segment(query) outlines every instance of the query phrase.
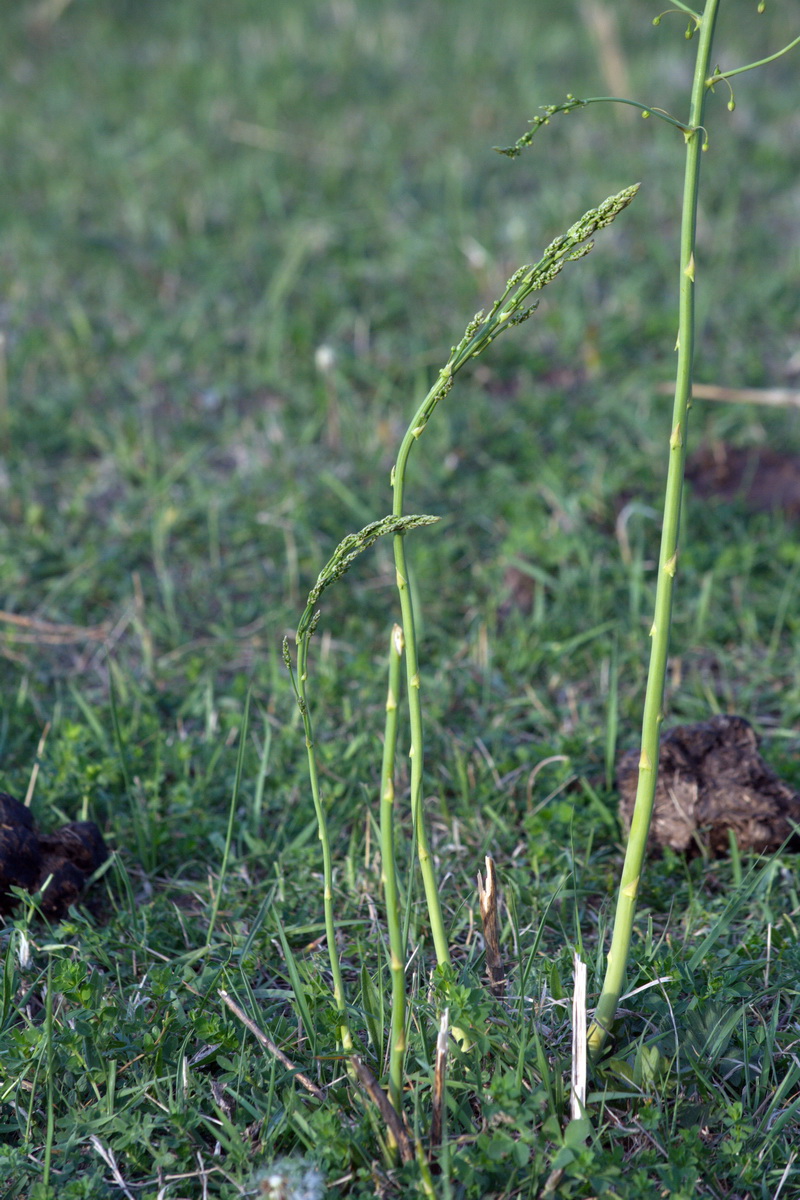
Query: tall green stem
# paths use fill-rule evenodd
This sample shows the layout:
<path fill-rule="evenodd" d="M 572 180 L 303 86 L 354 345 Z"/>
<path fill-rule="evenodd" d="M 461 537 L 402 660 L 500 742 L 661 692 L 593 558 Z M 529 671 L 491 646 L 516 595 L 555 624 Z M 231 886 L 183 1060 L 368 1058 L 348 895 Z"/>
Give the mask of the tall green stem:
<path fill-rule="evenodd" d="M 411 808 L 416 835 L 417 851 L 437 960 L 440 966 L 450 963 L 449 947 L 443 919 L 436 875 L 431 857 L 423 810 L 423 722 L 414 610 L 410 594 L 403 533 L 394 534 L 393 542 L 397 584 L 400 600 L 405 651 L 410 734 L 411 790 Z M 404 482 L 406 461 L 415 437 L 413 433 L 404 439 L 394 472 L 394 492 L 393 515 L 402 516 Z"/>
<path fill-rule="evenodd" d="M 645 699 L 637 795 L 622 874 L 604 985 L 588 1037 L 591 1054 L 598 1055 L 612 1026 L 623 987 L 639 885 L 655 795 L 672 606 L 685 462 L 687 416 L 690 405 L 695 331 L 695 237 L 701 154 L 704 138 L 703 120 L 714 30 L 720 0 L 707 0 L 699 26 L 699 36 L 686 140 L 686 156 L 681 227 L 678 356 L 675 394 L 669 448 L 669 461 L 653 626 L 650 631 L 651 651 Z"/>
<path fill-rule="evenodd" d="M 389 942 L 392 991 L 389 1067 L 389 1091 L 391 1102 L 399 1115 L 402 1111 L 403 1068 L 405 1052 L 405 1020 L 406 1016 L 405 967 L 406 948 L 404 942 L 400 916 L 394 844 L 394 778 L 401 668 L 403 649 L 403 630 L 395 623 L 391 633 L 389 676 L 381 782 L 380 825 L 382 882 L 384 891 Z"/>

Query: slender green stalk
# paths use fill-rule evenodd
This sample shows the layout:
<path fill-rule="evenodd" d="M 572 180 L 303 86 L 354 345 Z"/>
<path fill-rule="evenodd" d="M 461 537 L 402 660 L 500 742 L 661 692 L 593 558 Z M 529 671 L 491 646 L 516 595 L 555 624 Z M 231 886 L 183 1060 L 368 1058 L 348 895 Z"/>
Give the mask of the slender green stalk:
<path fill-rule="evenodd" d="M 410 751 L 412 812 L 416 835 L 417 851 L 437 960 L 440 965 L 450 964 L 449 946 L 444 924 L 436 876 L 430 851 L 423 811 L 423 723 L 414 611 L 408 583 L 408 574 L 403 537 L 397 534 L 394 540 L 396 579 L 400 600 L 405 648 L 411 745 Z"/>
<path fill-rule="evenodd" d="M 381 777 L 380 827 L 382 883 L 384 890 L 389 941 L 392 991 L 389 1072 L 389 1093 L 391 1102 L 398 1114 L 402 1112 L 403 1071 L 405 1051 L 406 996 L 405 989 L 405 965 L 406 951 L 401 924 L 394 845 L 394 778 L 403 641 L 403 630 L 396 623 L 391 632 L 385 731 Z"/>
<path fill-rule="evenodd" d="M 687 418 L 690 403 L 695 332 L 695 240 L 704 108 L 708 87 L 709 65 L 719 0 L 708 0 L 699 23 L 697 52 L 686 140 L 686 153 L 680 247 L 680 281 L 678 354 L 675 395 L 669 446 L 669 460 L 654 617 L 650 633 L 652 641 L 644 708 L 638 785 L 633 817 L 620 884 L 614 927 L 603 988 L 588 1037 L 591 1054 L 598 1055 L 612 1026 L 623 987 L 637 897 L 655 794 L 663 704 L 685 463 Z"/>
<path fill-rule="evenodd" d="M 332 980 L 333 999 L 339 1023 L 339 1039 L 345 1051 L 350 1052 L 354 1049 L 347 1019 L 343 981 L 337 948 L 335 920 L 333 905 L 333 874 L 331 849 L 325 809 L 321 795 L 314 743 L 313 729 L 307 701 L 306 686 L 308 675 L 307 657 L 310 634 L 303 637 L 298 636 L 298 661 L 296 679 L 288 653 L 288 648 L 284 642 L 284 657 L 291 674 L 297 700 L 302 716 L 308 760 L 309 777 L 323 859 L 323 900 L 325 929 Z"/>
<path fill-rule="evenodd" d="M 686 125 L 663 110 L 627 98 L 612 96 L 577 98 L 571 94 L 567 94 L 566 100 L 560 103 L 542 106 L 542 114 L 531 119 L 529 123 L 530 127 L 513 145 L 502 147 L 495 147 L 498 153 L 510 158 L 517 158 L 525 148 L 530 146 L 536 133 L 540 128 L 549 124 L 552 117 L 560 113 L 566 114 L 593 104 L 615 103 L 632 107 L 641 111 L 644 117 L 655 116 L 685 133 L 689 131 Z"/>
<path fill-rule="evenodd" d="M 407 463 L 413 446 L 422 433 L 438 403 L 451 389 L 456 374 L 467 362 L 481 354 L 503 331 L 525 321 L 538 307 L 538 299 L 529 304 L 530 297 L 556 278 L 566 263 L 581 258 L 593 248 L 592 235 L 612 222 L 634 197 L 638 189 L 638 184 L 625 189 L 588 212 L 564 234 L 555 239 L 535 266 L 524 265 L 510 279 L 502 296 L 495 302 L 487 317 L 482 311 L 476 314 L 458 345 L 452 348 L 450 358 L 415 414 L 401 443 L 391 478 L 393 490 L 393 516 L 402 520 Z M 404 633 L 411 746 L 411 805 L 417 840 L 417 850 L 437 960 L 440 965 L 450 964 L 449 947 L 442 914 L 437 882 L 429 846 L 423 812 L 423 721 L 414 609 L 408 583 L 409 578 L 404 543 L 404 531 L 401 527 L 393 538 L 396 573 Z"/>
<path fill-rule="evenodd" d="M 334 1004 L 338 1015 L 340 1041 L 346 1051 L 351 1052 L 354 1048 L 347 1019 L 344 987 L 337 948 L 335 918 L 333 903 L 333 876 L 332 857 L 325 805 L 321 793 L 313 730 L 307 695 L 309 645 L 320 616 L 317 605 L 323 592 L 346 572 L 354 559 L 381 536 L 435 522 L 438 517 L 413 515 L 398 520 L 392 516 L 373 522 L 357 533 L 344 538 L 320 573 L 310 593 L 296 633 L 297 651 L 297 672 L 294 671 L 287 639 L 283 642 L 283 656 L 290 676 L 303 723 L 307 752 L 309 777 L 323 859 L 323 899 L 325 928 L 332 979 Z"/>

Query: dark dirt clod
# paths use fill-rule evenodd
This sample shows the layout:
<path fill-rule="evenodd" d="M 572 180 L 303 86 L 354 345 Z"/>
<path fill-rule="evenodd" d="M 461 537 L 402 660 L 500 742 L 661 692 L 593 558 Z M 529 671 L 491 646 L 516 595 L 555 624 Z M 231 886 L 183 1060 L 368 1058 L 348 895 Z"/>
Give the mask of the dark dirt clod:
<path fill-rule="evenodd" d="M 108 858 L 109 853 L 98 827 L 93 822 L 76 822 L 67 824 L 49 835 L 36 835 L 31 811 L 7 793 L 0 793 L 0 914 L 9 914 L 17 902 L 10 892 L 12 885 L 34 893 L 47 884 L 41 899 L 41 907 L 46 916 L 56 919 L 64 915 L 81 894 L 86 880 Z"/>
<path fill-rule="evenodd" d="M 793 823 L 800 825 L 800 795 L 778 777 L 759 755 L 756 733 L 743 717 L 722 714 L 702 723 L 678 726 L 662 737 L 659 758 L 659 771 L 648 848 L 652 853 L 667 847 L 692 855 L 705 847 L 716 857 L 729 850 L 729 830 L 733 831 L 740 851 L 764 852 L 776 849 L 788 838 L 794 836 Z M 629 832 L 637 785 L 639 751 L 630 751 L 620 758 L 617 771 L 620 815 L 624 829 Z"/>
<path fill-rule="evenodd" d="M 686 476 L 699 497 L 716 497 L 729 502 L 741 498 L 751 511 L 781 511 L 792 517 L 800 517 L 800 460 L 797 455 L 769 447 L 735 447 L 722 442 L 714 442 L 700 447 L 687 462 Z"/>
<path fill-rule="evenodd" d="M 51 835 L 39 835 L 39 844 L 43 853 L 67 859 L 87 875 L 92 874 L 108 858 L 108 851 L 98 827 L 92 822 L 74 822 L 62 826 Z"/>
<path fill-rule="evenodd" d="M 0 912 L 7 913 L 16 901 L 10 896 L 9 887 L 15 886 L 34 891 L 41 868 L 41 853 L 33 825 L 32 814 L 24 805 L 6 793 L 0 793 Z"/>

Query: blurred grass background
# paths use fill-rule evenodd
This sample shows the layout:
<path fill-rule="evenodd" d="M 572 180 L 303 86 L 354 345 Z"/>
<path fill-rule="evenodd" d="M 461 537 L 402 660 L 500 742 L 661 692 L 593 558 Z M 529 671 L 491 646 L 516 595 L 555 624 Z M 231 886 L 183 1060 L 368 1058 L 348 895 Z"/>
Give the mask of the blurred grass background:
<path fill-rule="evenodd" d="M 127 963 L 120 987 L 138 987 L 150 923 L 163 956 L 200 943 L 209 864 L 219 865 L 245 691 L 253 686 L 254 712 L 223 929 L 243 936 L 273 882 L 296 941 L 319 933 L 307 879 L 316 869 L 302 746 L 280 652 L 319 569 L 341 537 L 388 511 L 388 475 L 404 425 L 474 311 L 492 301 L 511 272 L 602 198 L 641 179 L 637 202 L 544 297 L 538 314 L 460 379 L 416 448 L 407 506 L 444 518 L 409 543 L 422 618 L 432 806 L 448 911 L 463 936 L 468 880 L 485 850 L 497 853 L 506 889 L 535 928 L 548 889 L 567 863 L 577 873 L 542 944 L 557 955 L 577 929 L 579 901 L 590 895 L 588 942 L 596 956 L 619 854 L 612 761 L 638 738 L 671 402 L 658 388 L 672 378 L 683 139 L 677 131 L 612 106 L 556 118 L 516 163 L 492 151 L 517 139 L 539 106 L 577 95 L 623 93 L 683 117 L 693 57 L 675 13 L 654 29 L 650 6 L 433 0 L 298 0 L 288 7 L 249 0 L 76 0 L 6 4 L 0 41 L 0 317 L 6 377 L 0 404 L 0 742 L 4 787 L 23 798 L 39 762 L 33 807 L 43 825 L 84 815 L 98 820 L 130 871 L 137 898 L 113 957 Z M 711 102 L 699 220 L 697 379 L 730 387 L 796 387 L 800 369 L 800 127 L 796 54 L 735 80 L 735 112 L 723 87 Z M 743 499 L 703 498 L 688 492 L 668 699 L 671 720 L 737 710 L 769 735 L 769 758 L 800 785 L 795 751 L 800 704 L 797 602 L 800 553 L 792 514 L 751 510 Z M 343 855 L 340 910 L 355 922 L 367 825 L 360 805 L 377 787 L 386 636 L 396 613 L 389 547 L 379 547 L 327 596 L 314 657 L 317 722 L 336 842 Z M 689 440 L 800 452 L 796 410 L 696 402 Z M 725 4 L 717 41 L 722 69 L 761 57 L 794 37 L 788 4 Z M 677 863 L 650 879 L 642 911 L 667 909 L 685 869 Z M 706 919 L 688 875 L 687 927 Z M 109 710 L 109 673 L 117 688 L 121 727 L 115 739 Z"/>
<path fill-rule="evenodd" d="M 574 633 L 617 611 L 614 585 L 627 584 L 609 531 L 625 496 L 651 506 L 660 494 L 667 400 L 654 391 L 672 372 L 680 134 L 612 107 L 557 119 L 518 163 L 506 162 L 490 149 L 515 139 L 538 107 L 565 94 L 607 94 L 615 81 L 580 8 L 507 5 L 500 21 L 491 4 L 300 4 L 276 11 L 236 0 L 229 5 L 71 3 L 56 20 L 21 2 L 7 11 L 1 101 L 4 309 L 8 382 L 2 584 L 5 610 L 88 626 L 118 621 L 133 601 L 133 573 L 142 581 L 141 616 L 152 643 L 148 669 L 163 680 L 191 663 L 198 638 L 204 643 L 194 670 L 205 670 L 245 628 L 260 640 L 247 665 L 261 670 L 333 540 L 387 507 L 387 474 L 402 423 L 472 312 L 496 293 L 509 273 L 594 202 L 636 178 L 643 180 L 642 197 L 585 264 L 546 296 L 541 314 L 461 386 L 420 445 L 414 504 L 449 514 L 449 525 L 419 552 L 421 587 L 428 553 L 437 564 L 428 620 L 452 631 L 490 618 L 509 555 L 584 577 L 582 601 L 548 616 L 547 629 Z M 797 374 L 798 142 L 792 59 L 736 80 L 737 111 L 712 103 L 700 222 L 698 379 L 734 386 L 776 386 Z M 617 10 L 618 50 L 631 95 L 680 114 L 691 67 L 676 15 L 655 30 L 636 5 Z M 797 445 L 794 414 L 708 404 L 695 409 L 692 437 Z M 760 20 L 746 3 L 725 9 L 718 42 L 725 66 L 762 55 L 785 34 L 785 13 L 775 5 Z M 721 568 L 714 606 L 721 639 L 734 633 L 721 559 L 727 514 L 710 519 L 691 508 L 684 570 Z M 75 662 L 63 655 L 28 649 L 21 654 L 45 688 Z M 359 628 L 368 638 L 389 594 L 368 589 Z M 689 624 L 696 590 L 690 573 L 680 588 L 680 608 Z M 331 627 L 346 630 L 354 594 L 342 599 Z M 653 545 L 655 522 L 638 514 L 631 521 Z M 757 557 L 759 538 L 741 532 L 738 548 Z M 128 629 L 118 653 L 144 656 Z M 314 365 L 320 346 L 334 355 L 327 374 Z"/>

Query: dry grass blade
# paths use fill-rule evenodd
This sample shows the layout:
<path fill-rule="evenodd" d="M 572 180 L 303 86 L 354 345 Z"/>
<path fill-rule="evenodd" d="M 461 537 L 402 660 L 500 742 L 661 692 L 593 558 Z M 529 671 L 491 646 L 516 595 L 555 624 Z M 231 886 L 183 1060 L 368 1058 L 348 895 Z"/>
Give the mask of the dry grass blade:
<path fill-rule="evenodd" d="M 440 1145 L 442 1139 L 446 1068 L 449 1026 L 449 1009 L 445 1009 L 441 1016 L 436 1046 L 430 1139 L 431 1152 Z"/>
<path fill-rule="evenodd" d="M 580 12 L 584 23 L 597 49 L 598 60 L 607 87 L 611 95 L 628 96 L 632 91 L 627 63 L 621 40 L 618 20 L 614 7 L 597 0 L 581 0 Z M 614 110 L 618 120 L 626 124 L 633 124 L 636 116 L 629 106 L 621 106 Z"/>
<path fill-rule="evenodd" d="M 24 804 L 26 808 L 30 808 L 34 793 L 46 742 L 51 726 L 51 722 L 47 721 L 45 725 L 39 740 L 26 794 Z"/>
<path fill-rule="evenodd" d="M 563 1168 L 556 1168 L 550 1174 L 545 1182 L 541 1195 L 544 1200 L 549 1197 L 554 1196 L 564 1176 L 565 1172 Z"/>
<path fill-rule="evenodd" d="M 477 877 L 479 898 L 486 950 L 486 964 L 490 990 L 493 996 L 500 999 L 504 995 L 506 986 L 505 970 L 498 937 L 497 904 L 497 879 L 494 861 L 489 855 L 485 857 L 486 874 L 485 884 L 479 872 Z"/>
<path fill-rule="evenodd" d="M 392 1139 L 396 1145 L 403 1163 L 411 1162 L 414 1157 L 410 1139 L 402 1120 L 372 1072 L 363 1062 L 358 1055 L 351 1055 L 349 1060 L 358 1080 L 380 1112 Z"/>
<path fill-rule="evenodd" d="M 788 1160 L 784 1171 L 779 1182 L 773 1197 L 773 1200 L 777 1200 L 781 1193 L 784 1185 L 791 1171 L 793 1165 L 797 1157 L 797 1152 L 792 1152 Z"/>
<path fill-rule="evenodd" d="M 116 1185 L 123 1193 L 127 1200 L 134 1200 L 134 1197 L 124 1180 L 121 1174 L 114 1154 L 110 1148 L 104 1147 L 97 1136 L 92 1134 L 89 1139 L 90 1143 L 97 1153 L 103 1160 L 110 1169 L 114 1178 Z"/>
<path fill-rule="evenodd" d="M 223 1002 L 268 1051 L 292 1073 L 295 1079 L 320 1101 L 325 1101 L 325 1094 L 310 1078 L 300 1071 L 277 1045 L 272 1041 L 225 991 L 220 989 L 218 993 Z"/>
<path fill-rule="evenodd" d="M 570 1107 L 572 1120 L 579 1120 L 585 1112 L 587 1091 L 587 1016 L 586 1007 L 587 967 L 576 951 L 574 955 L 574 984 L 572 1014 L 572 1058 Z"/>
<path fill-rule="evenodd" d="M 775 388 L 736 388 L 710 384 L 694 383 L 692 388 L 693 398 L 698 399 L 738 403 L 752 403 L 772 407 L 800 407 L 800 391 L 795 389 Z M 658 394 L 671 395 L 675 386 L 669 382 L 658 386 Z"/>
<path fill-rule="evenodd" d="M 107 639 L 112 627 L 111 622 L 92 627 L 87 627 L 56 623 L 3 610 L 0 610 L 0 621 L 10 625 L 20 632 L 15 632 L 8 635 L 16 641 L 28 644 L 63 645 L 86 641 L 103 641 Z"/>

